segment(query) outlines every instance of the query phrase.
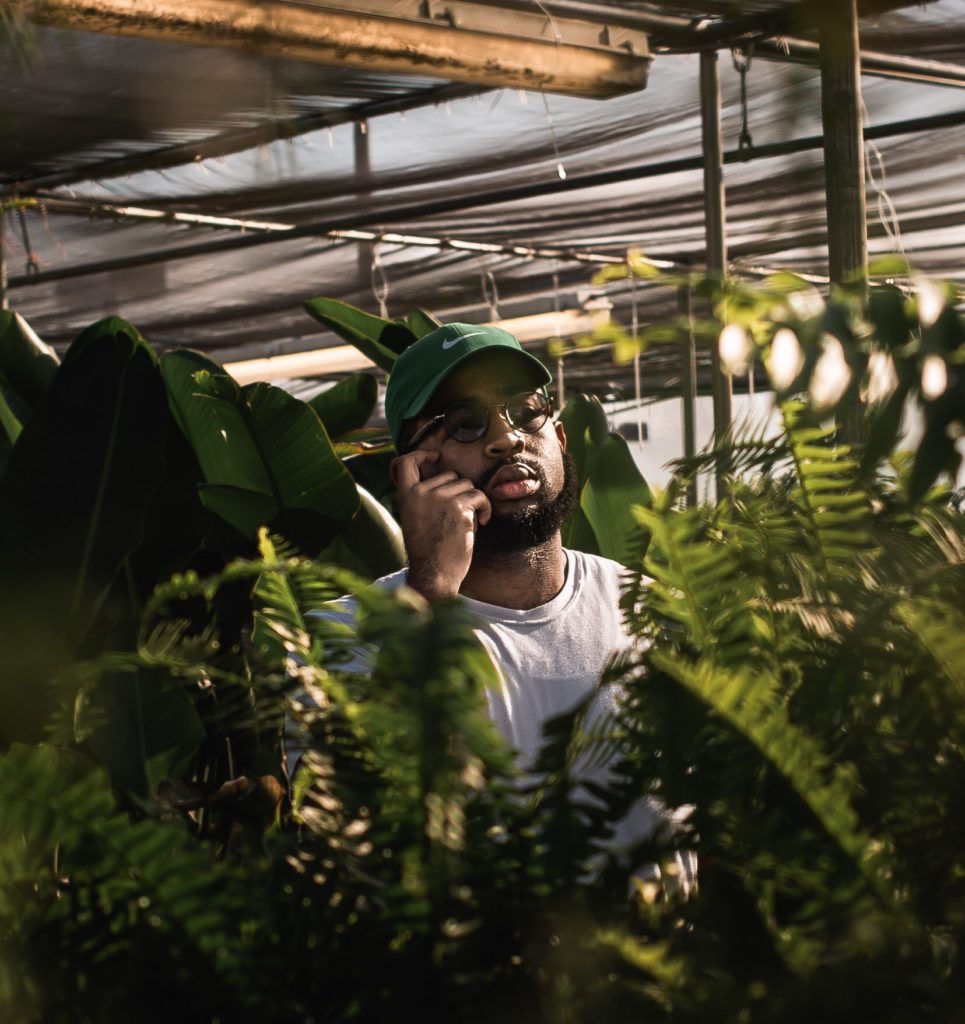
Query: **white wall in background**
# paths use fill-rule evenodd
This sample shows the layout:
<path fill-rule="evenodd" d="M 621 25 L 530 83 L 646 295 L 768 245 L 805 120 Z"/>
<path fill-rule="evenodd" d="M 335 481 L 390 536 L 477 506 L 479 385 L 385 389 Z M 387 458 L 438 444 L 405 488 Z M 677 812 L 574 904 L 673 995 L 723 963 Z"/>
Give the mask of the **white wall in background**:
<path fill-rule="evenodd" d="M 682 403 L 678 397 L 643 406 L 640 415 L 648 436 L 641 444 L 629 439 L 629 447 L 640 470 L 651 487 L 664 488 L 672 475 L 668 462 L 683 456 L 683 436 Z M 758 426 L 756 433 L 767 422 L 766 434 L 771 437 L 779 430 L 779 421 L 771 392 L 759 392 L 750 398 L 745 394 L 734 395 L 732 407 L 736 423 L 746 423 L 749 416 Z M 696 403 L 696 447 L 699 452 L 709 444 L 713 430 L 713 412 L 711 396 L 699 396 Z M 617 430 L 621 424 L 634 424 L 638 414 L 631 403 L 621 401 L 604 405 L 612 429 Z M 903 426 L 906 444 L 911 447 L 919 442 L 923 428 L 922 417 L 916 408 L 907 406 Z M 957 475 L 956 487 L 965 486 L 965 457 Z M 703 489 L 714 484 L 709 480 L 702 483 L 702 498 L 706 496 Z M 965 455 L 965 439 L 959 439 L 959 448 Z"/>

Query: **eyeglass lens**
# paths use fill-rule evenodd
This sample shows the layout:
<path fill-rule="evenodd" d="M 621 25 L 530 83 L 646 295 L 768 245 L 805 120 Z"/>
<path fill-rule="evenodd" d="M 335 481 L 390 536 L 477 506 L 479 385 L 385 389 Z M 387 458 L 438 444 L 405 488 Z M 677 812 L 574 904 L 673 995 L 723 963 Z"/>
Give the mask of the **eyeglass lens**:
<path fill-rule="evenodd" d="M 507 400 L 504 406 L 485 407 L 475 402 L 459 402 L 445 410 L 443 424 L 448 435 L 457 441 L 468 442 L 477 440 L 486 433 L 489 422 L 490 408 L 504 408 L 506 419 L 512 427 L 528 432 L 537 432 L 542 426 L 550 413 L 548 401 L 544 395 L 538 392 L 528 392 L 516 395 Z"/>

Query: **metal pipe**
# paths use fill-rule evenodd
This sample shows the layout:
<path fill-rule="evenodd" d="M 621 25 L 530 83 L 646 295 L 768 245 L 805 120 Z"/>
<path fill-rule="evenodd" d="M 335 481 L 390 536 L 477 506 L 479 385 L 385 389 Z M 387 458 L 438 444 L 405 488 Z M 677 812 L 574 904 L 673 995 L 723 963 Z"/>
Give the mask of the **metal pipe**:
<path fill-rule="evenodd" d="M 361 187 L 355 199 L 358 208 L 363 209 L 368 205 L 369 195 L 369 178 L 371 170 L 368 130 L 367 121 L 355 122 L 353 134 L 354 166 L 356 181 Z M 365 282 L 369 281 L 373 270 L 374 244 L 370 241 L 359 241 L 356 251 L 358 287 L 363 288 Z"/>
<path fill-rule="evenodd" d="M 860 49 L 859 54 L 861 74 L 880 77 L 894 78 L 946 86 L 965 87 L 965 67 L 956 64 Z M 809 66 L 818 66 L 820 62 L 820 48 L 818 43 L 808 40 L 796 38 L 786 38 L 779 41 L 761 40 L 754 42 L 754 55 L 765 59 L 803 64 Z"/>
<path fill-rule="evenodd" d="M 349 233 L 371 223 L 390 223 L 394 221 L 414 221 L 426 216 L 518 200 L 703 168 L 703 157 L 687 157 L 521 186 L 514 186 L 471 195 L 376 211 L 368 215 L 303 225 L 281 224 L 275 232 L 258 231 L 256 222 L 143 209 L 144 216 L 153 219 L 213 226 L 237 226 L 247 232 L 236 237 L 163 249 L 121 258 L 11 278 L 10 287 L 21 287 L 36 283 L 202 255 L 209 255 L 296 237 L 354 237 Z M 911 119 L 865 128 L 864 139 L 876 139 L 965 125 L 965 110 L 940 115 Z M 823 147 L 823 136 L 817 135 L 764 146 L 756 146 L 750 151 L 729 150 L 724 155 L 724 165 L 814 150 Z M 35 198 L 51 210 L 96 215 L 99 207 L 106 218 L 122 214 L 125 208 L 88 202 L 75 203 L 47 196 Z M 489 246 L 485 243 L 474 243 L 481 251 L 536 256 L 552 252 L 547 258 L 583 259 L 580 253 L 564 248 L 509 246 Z M 378 231 L 370 237 L 389 242 L 390 235 Z M 470 248 L 469 243 L 447 242 L 453 248 Z M 615 258 L 593 258 L 600 262 L 623 262 Z M 675 266 L 670 261 L 655 261 L 656 265 Z M 435 246 L 438 240 L 426 243 Z"/>
<path fill-rule="evenodd" d="M 706 235 L 706 261 L 708 273 L 723 278 L 727 270 L 723 169 L 723 156 L 721 136 L 721 101 L 718 57 L 716 51 L 707 51 L 700 54 L 700 82 L 702 142 L 704 161 L 704 200 Z M 723 443 L 730 429 L 732 388 L 730 375 L 723 372 L 718 345 L 711 347 L 711 376 L 714 398 L 714 437 L 718 444 Z M 720 457 L 717 464 L 717 495 L 719 500 L 724 495 L 726 478 L 729 468 L 724 459 Z"/>

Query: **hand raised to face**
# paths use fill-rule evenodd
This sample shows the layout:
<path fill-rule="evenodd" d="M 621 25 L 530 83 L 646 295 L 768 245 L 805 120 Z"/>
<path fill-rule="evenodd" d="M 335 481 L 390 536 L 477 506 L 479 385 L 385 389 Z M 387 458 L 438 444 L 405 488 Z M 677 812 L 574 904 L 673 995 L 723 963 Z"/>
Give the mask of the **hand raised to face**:
<path fill-rule="evenodd" d="M 489 499 L 472 481 L 450 470 L 432 471 L 440 456 L 439 451 L 418 449 L 394 459 L 389 470 L 396 487 L 401 526 L 409 559 L 408 584 L 430 600 L 456 597 L 471 563 L 477 522 L 484 525 L 491 517 L 492 509 Z"/>

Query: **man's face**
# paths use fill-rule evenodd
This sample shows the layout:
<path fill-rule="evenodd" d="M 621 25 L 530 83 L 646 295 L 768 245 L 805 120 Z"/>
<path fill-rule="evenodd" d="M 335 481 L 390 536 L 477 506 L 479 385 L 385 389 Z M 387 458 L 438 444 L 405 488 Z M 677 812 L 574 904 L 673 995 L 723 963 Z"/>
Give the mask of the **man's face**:
<path fill-rule="evenodd" d="M 448 437 L 441 423 L 420 440 L 417 447 L 441 453 L 438 461 L 425 469 L 425 479 L 447 470 L 472 481 L 490 500 L 493 514 L 489 523 L 477 529 L 476 552 L 493 555 L 526 549 L 543 543 L 555 534 L 575 504 L 576 481 L 562 425 L 548 419 L 536 433 L 527 433 L 508 424 L 497 409 L 490 410 L 487 432 L 476 442 L 462 443 Z M 412 420 L 407 436 L 454 403 L 470 399 L 488 407 L 537 387 L 531 368 L 510 352 L 483 352 L 457 367 L 442 383 L 423 412 Z"/>

